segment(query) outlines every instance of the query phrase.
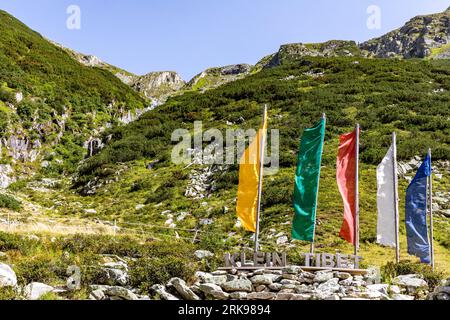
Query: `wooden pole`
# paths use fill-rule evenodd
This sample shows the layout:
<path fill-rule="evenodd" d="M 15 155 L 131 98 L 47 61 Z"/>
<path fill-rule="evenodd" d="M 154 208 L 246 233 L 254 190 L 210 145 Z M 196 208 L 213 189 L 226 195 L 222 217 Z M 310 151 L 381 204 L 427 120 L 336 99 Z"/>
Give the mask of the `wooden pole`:
<path fill-rule="evenodd" d="M 259 244 L 260 222 L 261 200 L 262 188 L 263 176 L 264 158 L 264 154 L 265 138 L 266 132 L 262 132 L 260 144 L 259 148 L 260 152 L 259 157 L 259 176 L 258 187 L 257 206 L 256 229 L 255 238 L 255 242 L 254 253 L 258 252 L 259 248 Z M 264 128 L 264 124 L 266 120 L 267 108 L 265 104 L 264 109 L 262 124 L 263 129 Z"/>
<path fill-rule="evenodd" d="M 393 180 L 394 186 L 394 203 L 395 225 L 395 230 L 396 252 L 396 262 L 398 263 L 400 262 L 400 258 L 399 235 L 399 217 L 398 194 L 398 181 L 397 158 L 396 135 L 395 131 L 394 133 L 393 131 L 392 137 L 393 159 L 393 172 L 394 182 Z"/>
<path fill-rule="evenodd" d="M 356 146 L 355 150 L 356 156 L 355 171 L 356 169 L 355 178 L 355 219 L 354 223 L 355 241 L 354 254 L 357 255 L 359 250 L 359 150 L 360 130 L 360 126 L 358 123 L 356 126 Z"/>
<path fill-rule="evenodd" d="M 434 240 L 433 233 L 433 211 L 432 204 L 433 206 L 432 187 L 432 171 L 430 167 L 430 176 L 428 177 L 429 181 L 428 186 L 429 190 L 428 195 L 429 193 L 429 205 L 430 225 L 430 250 L 431 262 L 432 270 L 434 270 L 434 253 L 433 238 Z M 431 163 L 431 147 L 428 151 L 428 154 L 430 158 L 430 165 Z"/>
<path fill-rule="evenodd" d="M 316 214 L 314 222 L 313 239 L 313 240 L 310 245 L 310 253 L 313 254 L 314 252 L 314 248 L 315 236 L 316 220 L 317 212 L 316 210 Z M 326 114 L 324 113 L 322 114 L 322 118 L 325 122 L 325 126 L 326 124 Z M 316 198 L 316 206 L 317 208 L 318 198 L 318 193 L 317 191 Z M 320 176 L 320 167 L 319 169 L 319 177 L 318 186 L 319 188 Z M 322 144 L 324 143 L 322 140 Z"/>

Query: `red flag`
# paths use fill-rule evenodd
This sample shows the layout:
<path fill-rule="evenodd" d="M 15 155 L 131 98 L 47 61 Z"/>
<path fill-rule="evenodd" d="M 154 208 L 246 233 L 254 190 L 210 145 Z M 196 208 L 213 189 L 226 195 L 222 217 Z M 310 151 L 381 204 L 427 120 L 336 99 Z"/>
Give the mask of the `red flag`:
<path fill-rule="evenodd" d="M 347 241 L 355 245 L 355 230 L 356 208 L 355 202 L 356 192 L 356 176 L 357 164 L 356 147 L 357 139 L 356 128 L 353 132 L 341 135 L 339 139 L 340 141 L 337 160 L 337 171 L 336 175 L 338 187 L 344 203 L 344 220 L 339 235 Z"/>

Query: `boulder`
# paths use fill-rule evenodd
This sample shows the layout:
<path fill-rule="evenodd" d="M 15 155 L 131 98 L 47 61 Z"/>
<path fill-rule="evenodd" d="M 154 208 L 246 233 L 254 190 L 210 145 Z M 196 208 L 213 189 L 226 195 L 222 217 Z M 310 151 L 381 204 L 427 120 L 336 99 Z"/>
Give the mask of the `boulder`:
<path fill-rule="evenodd" d="M 333 272 L 329 271 L 320 271 L 315 273 L 315 276 L 313 280 L 315 282 L 321 283 L 324 282 L 331 280 L 333 277 Z"/>
<path fill-rule="evenodd" d="M 371 291 L 377 291 L 385 295 L 389 294 L 388 293 L 389 285 L 387 284 L 372 284 L 367 286 L 367 289 Z"/>
<path fill-rule="evenodd" d="M 187 286 L 185 281 L 179 278 L 172 278 L 169 282 L 170 286 L 171 284 L 181 296 L 184 300 L 200 300 L 200 298 Z"/>
<path fill-rule="evenodd" d="M 202 283 L 211 283 L 215 284 L 220 285 L 228 281 L 228 276 L 227 274 L 215 275 L 208 273 L 199 271 L 195 273 L 195 277 Z"/>
<path fill-rule="evenodd" d="M 207 250 L 197 250 L 194 252 L 194 256 L 199 260 L 202 260 L 206 258 L 213 257 L 214 257 L 214 254 L 211 252 Z"/>
<path fill-rule="evenodd" d="M 103 290 L 99 289 L 92 291 L 89 297 L 90 300 L 104 300 L 106 297 Z"/>
<path fill-rule="evenodd" d="M 155 293 L 159 295 L 161 299 L 166 300 L 179 300 L 178 298 L 166 291 L 166 289 L 163 285 L 157 284 L 155 286 L 154 284 L 151 288 Z"/>
<path fill-rule="evenodd" d="M 268 288 L 273 291 L 280 291 L 283 285 L 279 283 L 273 283 L 269 285 Z"/>
<path fill-rule="evenodd" d="M 290 300 L 293 295 L 295 294 L 293 293 L 278 293 L 275 300 Z"/>
<path fill-rule="evenodd" d="M 293 274 L 296 275 L 302 272 L 302 271 L 301 267 L 297 266 L 289 266 L 283 269 L 283 273 L 289 274 Z"/>
<path fill-rule="evenodd" d="M 232 299 L 239 300 L 243 300 L 247 299 L 247 297 L 248 293 L 246 292 L 233 292 L 228 296 Z"/>
<path fill-rule="evenodd" d="M 392 294 L 399 294 L 401 293 L 401 289 L 397 286 L 396 285 L 392 285 L 390 286 L 389 287 L 389 293 Z"/>
<path fill-rule="evenodd" d="M 321 284 L 315 289 L 320 292 L 324 292 L 333 293 L 338 292 L 340 288 L 340 285 L 338 284 L 339 280 L 338 278 L 333 278 Z"/>
<path fill-rule="evenodd" d="M 27 299 L 32 300 L 38 300 L 44 295 L 48 293 L 53 291 L 55 289 L 51 286 L 47 285 L 43 283 L 35 282 L 33 282 L 24 287 L 24 294 Z"/>
<path fill-rule="evenodd" d="M 108 286 L 104 292 L 107 295 L 111 297 L 117 297 L 123 300 L 139 300 L 139 299 L 136 294 L 135 294 L 130 290 L 127 289 L 123 287 L 115 286 Z"/>
<path fill-rule="evenodd" d="M 350 273 L 344 272 L 335 272 L 334 276 L 337 278 L 339 278 L 341 280 L 345 280 L 353 277 L 352 276 Z"/>
<path fill-rule="evenodd" d="M 276 298 L 277 294 L 272 292 L 252 292 L 247 295 L 247 299 L 250 300 L 272 300 Z"/>
<path fill-rule="evenodd" d="M 128 282 L 128 267 L 126 263 L 121 261 L 119 262 L 108 262 L 103 264 L 104 279 L 104 283 L 110 285 L 114 285 L 125 286 Z"/>
<path fill-rule="evenodd" d="M 222 284 L 221 286 L 225 291 L 229 292 L 240 291 L 251 292 L 252 290 L 252 283 L 250 280 L 246 279 L 238 279 L 230 281 L 229 281 Z"/>
<path fill-rule="evenodd" d="M 407 275 L 401 275 L 395 278 L 394 277 L 393 284 L 394 284 L 407 289 L 408 293 L 414 293 L 419 290 L 422 289 L 427 289 L 428 285 L 426 281 L 424 280 L 423 280 L 422 276 L 414 274 L 411 274 Z"/>
<path fill-rule="evenodd" d="M 250 279 L 251 282 L 256 285 L 269 285 L 273 283 L 273 278 L 271 275 L 267 274 L 263 274 L 261 275 L 256 275 L 251 278 Z"/>
<path fill-rule="evenodd" d="M 433 293 L 430 294 L 428 298 L 431 300 L 443 300 L 445 301 L 450 300 L 450 286 L 438 286 L 434 289 Z M 448 284 L 446 283 L 444 282 L 444 284 Z"/>
<path fill-rule="evenodd" d="M 400 294 L 394 294 L 393 296 L 392 294 L 392 299 L 395 300 L 414 300 L 414 297 L 412 296 Z"/>
<path fill-rule="evenodd" d="M 296 293 L 291 296 L 290 300 L 310 300 L 312 297 L 312 295 L 308 294 L 302 294 Z"/>
<path fill-rule="evenodd" d="M 15 273 L 12 268 L 8 265 L 6 264 L 0 263 L 0 288 L 3 287 L 13 287 L 17 285 L 17 278 Z"/>
<path fill-rule="evenodd" d="M 205 283 L 207 284 L 201 284 L 199 288 L 202 292 L 211 297 L 218 300 L 226 300 L 229 298 L 229 294 L 223 291 L 221 287 L 215 284 L 209 283 Z"/>

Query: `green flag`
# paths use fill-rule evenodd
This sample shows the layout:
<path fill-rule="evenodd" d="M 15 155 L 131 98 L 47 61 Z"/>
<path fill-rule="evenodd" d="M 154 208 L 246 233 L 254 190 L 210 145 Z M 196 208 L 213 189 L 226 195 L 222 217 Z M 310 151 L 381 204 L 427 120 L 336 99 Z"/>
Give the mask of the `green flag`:
<path fill-rule="evenodd" d="M 315 220 L 317 204 L 317 198 L 323 146 L 325 131 L 326 119 L 324 118 L 313 127 L 305 130 L 302 136 L 301 140 L 296 173 L 294 190 L 293 205 L 295 213 L 292 225 L 292 239 L 314 242 L 315 224 Z"/>

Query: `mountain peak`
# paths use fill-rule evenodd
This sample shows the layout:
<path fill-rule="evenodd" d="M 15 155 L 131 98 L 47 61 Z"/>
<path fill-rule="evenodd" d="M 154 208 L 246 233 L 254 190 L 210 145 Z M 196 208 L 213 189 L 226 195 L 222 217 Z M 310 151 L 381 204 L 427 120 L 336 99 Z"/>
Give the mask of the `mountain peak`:
<path fill-rule="evenodd" d="M 425 58 L 428 57 L 442 59 L 448 59 L 450 56 L 450 48 L 448 40 L 450 37 L 450 7 L 442 13 L 414 17 L 402 27 L 378 38 L 367 41 L 361 44 L 360 48 L 369 52 L 374 56 L 381 57 Z"/>

